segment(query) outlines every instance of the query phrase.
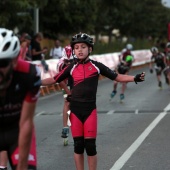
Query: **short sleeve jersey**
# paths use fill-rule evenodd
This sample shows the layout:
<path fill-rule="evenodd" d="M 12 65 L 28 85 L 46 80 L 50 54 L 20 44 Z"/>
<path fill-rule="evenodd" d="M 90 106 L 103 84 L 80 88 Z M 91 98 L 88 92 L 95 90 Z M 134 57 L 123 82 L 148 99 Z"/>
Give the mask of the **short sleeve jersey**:
<path fill-rule="evenodd" d="M 21 113 L 22 107 L 23 102 L 26 101 L 30 103 L 33 103 L 37 101 L 39 94 L 39 90 L 41 83 L 40 75 L 40 71 L 38 67 L 23 60 L 19 60 L 17 66 L 14 71 L 12 81 L 10 85 L 7 90 L 5 97 L 0 97 L 0 130 L 3 129 L 14 128 L 19 126 L 19 121 Z"/>
<path fill-rule="evenodd" d="M 165 67 L 164 60 L 165 55 L 163 53 L 159 53 L 155 56 L 153 56 L 152 55 L 151 60 L 155 62 L 156 66 L 161 67 Z"/>
<path fill-rule="evenodd" d="M 99 62 L 93 60 L 89 60 L 83 63 L 73 63 L 71 64 L 54 77 L 54 78 L 56 82 L 60 82 L 62 81 L 71 75 L 71 76 L 73 80 L 72 99 L 71 101 L 86 102 L 96 102 L 96 96 L 98 83 L 98 79 L 100 74 L 112 80 L 116 79 L 117 75 L 118 74 L 114 71 L 113 71 L 107 67 L 103 64 Z"/>

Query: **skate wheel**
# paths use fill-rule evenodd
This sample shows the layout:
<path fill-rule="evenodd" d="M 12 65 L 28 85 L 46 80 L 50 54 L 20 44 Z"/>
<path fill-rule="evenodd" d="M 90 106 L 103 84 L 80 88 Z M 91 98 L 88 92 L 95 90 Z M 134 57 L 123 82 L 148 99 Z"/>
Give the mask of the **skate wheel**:
<path fill-rule="evenodd" d="M 120 100 L 121 105 L 123 102 L 123 100 Z"/>
<path fill-rule="evenodd" d="M 66 146 L 68 145 L 68 138 L 64 138 L 63 141 L 63 145 Z"/>

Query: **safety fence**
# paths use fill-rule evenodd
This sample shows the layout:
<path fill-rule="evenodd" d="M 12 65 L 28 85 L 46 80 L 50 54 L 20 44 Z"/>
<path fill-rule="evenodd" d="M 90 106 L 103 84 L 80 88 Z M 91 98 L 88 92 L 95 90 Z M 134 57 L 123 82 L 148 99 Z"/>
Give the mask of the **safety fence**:
<path fill-rule="evenodd" d="M 94 60 L 102 63 L 109 67 L 111 69 L 115 69 L 118 64 L 119 60 L 119 57 L 118 57 L 120 53 L 118 52 L 114 52 L 116 53 L 111 53 L 96 55 L 91 55 L 90 58 Z M 40 68 L 41 72 L 41 79 L 45 79 L 51 77 L 52 77 L 58 73 L 57 70 L 57 65 L 59 61 L 59 59 L 48 59 L 50 60 L 46 60 L 46 62 L 48 65 L 48 71 L 45 71 L 41 63 L 41 61 L 33 61 L 32 63 L 37 65 Z M 151 54 L 150 50 L 135 50 L 137 51 L 132 51 L 132 53 L 134 57 L 135 60 L 132 66 L 133 67 L 140 66 L 146 64 L 150 62 Z M 41 86 L 41 95 L 43 95 L 43 96 L 51 93 L 52 92 L 62 91 L 58 83 L 57 84 L 48 86 Z M 101 80 L 101 77 L 100 78 Z"/>

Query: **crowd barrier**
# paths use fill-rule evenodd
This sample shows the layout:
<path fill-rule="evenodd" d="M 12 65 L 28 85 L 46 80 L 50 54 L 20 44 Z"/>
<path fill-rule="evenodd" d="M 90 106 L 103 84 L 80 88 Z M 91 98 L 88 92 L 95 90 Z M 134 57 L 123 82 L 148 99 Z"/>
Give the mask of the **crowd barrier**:
<path fill-rule="evenodd" d="M 114 52 L 116 53 L 111 53 L 96 55 L 91 55 L 90 58 L 94 60 L 102 63 L 109 67 L 111 69 L 115 69 L 119 61 L 119 57 L 120 52 Z M 32 63 L 37 65 L 40 68 L 41 72 L 41 79 L 45 79 L 51 77 L 52 77 L 58 73 L 57 70 L 57 65 L 59 61 L 59 59 L 48 59 L 50 60 L 46 60 L 47 65 L 48 63 L 49 69 L 50 70 L 46 71 L 44 70 L 42 65 L 41 62 L 42 61 L 33 61 Z M 134 50 L 136 51 L 132 51 L 132 55 L 133 54 L 135 60 L 132 66 L 132 67 L 137 66 L 139 66 L 150 62 L 151 54 L 150 50 Z M 57 83 L 56 85 L 45 87 L 42 86 L 41 89 L 41 94 L 43 95 L 50 94 L 51 91 L 56 91 L 61 90 L 59 85 Z"/>

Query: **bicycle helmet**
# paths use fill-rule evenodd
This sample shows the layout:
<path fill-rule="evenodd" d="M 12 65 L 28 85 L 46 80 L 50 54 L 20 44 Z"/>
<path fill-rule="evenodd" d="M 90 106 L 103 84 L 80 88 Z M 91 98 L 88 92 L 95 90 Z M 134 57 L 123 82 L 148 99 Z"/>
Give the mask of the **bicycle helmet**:
<path fill-rule="evenodd" d="M 78 43 L 85 43 L 91 47 L 92 47 L 92 50 L 94 45 L 93 38 L 91 38 L 88 34 L 84 33 L 79 33 L 73 36 L 70 44 L 71 44 L 72 49 L 73 49 L 75 44 Z"/>
<path fill-rule="evenodd" d="M 149 50 L 153 53 L 158 53 L 159 51 L 157 47 L 153 47 Z"/>
<path fill-rule="evenodd" d="M 170 43 L 169 41 L 166 45 L 167 48 L 170 48 Z"/>
<path fill-rule="evenodd" d="M 65 59 L 69 60 L 73 59 L 72 53 L 72 49 L 70 45 L 66 45 L 68 46 L 65 46 L 62 53 L 64 53 L 62 55 L 64 60 Z"/>
<path fill-rule="evenodd" d="M 13 31 L 3 28 L 0 28 L 0 59 L 12 59 L 18 56 L 20 49 L 20 45 L 18 37 L 14 35 Z"/>
<path fill-rule="evenodd" d="M 126 47 L 127 50 L 132 50 L 133 49 L 133 45 L 131 44 L 127 44 Z"/>

